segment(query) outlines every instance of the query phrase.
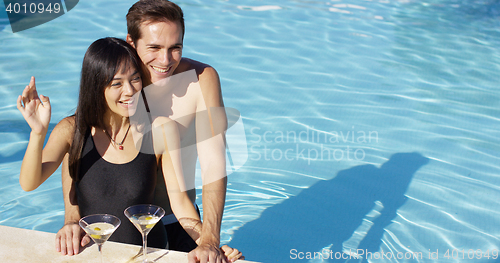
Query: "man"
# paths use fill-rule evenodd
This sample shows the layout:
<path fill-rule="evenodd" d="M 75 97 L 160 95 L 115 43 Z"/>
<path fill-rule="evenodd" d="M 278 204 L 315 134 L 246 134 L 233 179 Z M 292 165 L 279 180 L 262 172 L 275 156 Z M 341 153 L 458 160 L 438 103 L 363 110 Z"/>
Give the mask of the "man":
<path fill-rule="evenodd" d="M 204 212 L 202 233 L 199 245 L 217 253 L 220 240 L 220 228 L 226 193 L 226 178 L 224 133 L 220 133 L 207 140 L 207 126 L 203 124 L 206 120 L 202 112 L 209 112 L 212 107 L 223 107 L 219 78 L 216 71 L 211 67 L 202 63 L 182 57 L 182 53 L 184 33 L 184 22 L 182 10 L 175 4 L 169 1 L 143 0 L 134 4 L 129 10 L 127 17 L 127 42 L 135 47 L 142 61 L 150 74 L 151 82 L 155 84 L 160 83 L 171 76 L 181 74 L 193 70 L 198 78 L 199 86 L 179 87 L 170 93 L 170 97 L 165 101 L 163 107 L 171 110 L 169 117 L 179 123 L 179 132 L 181 136 L 182 152 L 182 167 L 189 186 L 194 186 L 194 177 L 197 154 L 196 149 L 200 157 L 200 164 L 204 181 L 202 196 Z M 178 223 L 166 227 L 168 232 L 170 249 L 185 251 L 190 251 L 196 246 Z M 159 177 L 156 201 L 171 214 L 170 208 L 164 185 L 162 181 L 163 175 Z M 192 188 L 188 193 L 193 203 L 195 199 L 195 192 Z M 218 131 L 227 127 L 216 127 Z M 221 116 L 212 116 L 216 118 Z"/>
<path fill-rule="evenodd" d="M 182 166 L 190 199 L 194 203 L 196 196 L 194 186 L 194 177 L 196 162 L 198 155 L 203 179 L 202 199 L 204 212 L 201 234 L 195 243 L 173 216 L 168 200 L 162 173 L 159 173 L 155 200 L 166 210 L 165 221 L 169 243 L 169 249 L 190 252 L 189 257 L 190 261 L 211 262 L 218 262 L 225 259 L 219 247 L 220 239 L 220 229 L 226 194 L 225 138 L 223 132 L 227 127 L 226 116 L 216 109 L 223 106 L 219 77 L 215 69 L 203 63 L 182 57 L 184 29 L 183 11 L 175 4 L 166 0 L 140 0 L 131 7 L 127 15 L 127 42 L 135 47 L 149 74 L 152 83 L 160 85 L 169 77 L 194 74 L 199 84 L 176 88 L 170 92 L 170 97 L 165 100 L 163 107 L 170 110 L 167 117 L 177 121 L 181 138 L 182 152 Z M 67 224 L 58 233 L 55 247 L 64 254 L 78 253 L 79 242 L 83 245 L 88 242 L 88 238 L 81 239 L 76 231 L 81 231 L 73 224 Z M 65 191 L 66 223 L 72 222 L 71 217 L 78 218 L 77 204 L 70 197 L 71 185 L 66 185 L 63 179 L 63 193 Z M 240 252 L 226 247 L 226 255 Z"/>

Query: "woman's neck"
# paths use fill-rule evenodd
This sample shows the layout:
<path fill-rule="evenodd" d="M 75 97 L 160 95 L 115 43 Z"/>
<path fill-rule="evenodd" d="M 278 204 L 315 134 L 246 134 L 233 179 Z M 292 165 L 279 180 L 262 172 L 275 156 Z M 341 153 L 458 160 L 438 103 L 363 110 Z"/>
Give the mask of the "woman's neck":
<path fill-rule="evenodd" d="M 130 124 L 129 119 L 128 117 L 118 116 L 110 114 L 106 114 L 104 121 L 105 126 L 104 129 L 114 138 L 119 133 L 123 130 L 123 131 L 127 130 Z"/>

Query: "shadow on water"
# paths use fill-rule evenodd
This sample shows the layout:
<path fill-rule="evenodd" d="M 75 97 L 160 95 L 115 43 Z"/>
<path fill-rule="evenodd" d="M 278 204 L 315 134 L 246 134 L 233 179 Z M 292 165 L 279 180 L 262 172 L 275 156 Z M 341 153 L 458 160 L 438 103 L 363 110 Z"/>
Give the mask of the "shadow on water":
<path fill-rule="evenodd" d="M 306 252 L 321 252 L 323 248 L 328 248 L 334 252 L 341 252 L 343 242 L 351 238 L 356 230 L 366 219 L 368 214 L 374 209 L 376 201 L 382 202 L 384 208 L 380 210 L 381 215 L 375 218 L 371 227 L 359 244 L 357 248 L 374 252 L 378 252 L 384 230 L 396 216 L 397 211 L 406 201 L 405 193 L 416 171 L 430 160 L 418 153 L 396 153 L 379 168 L 372 165 L 363 165 L 340 171 L 334 179 L 323 181 L 319 181 L 299 194 L 265 210 L 259 218 L 246 224 L 236 231 L 229 245 L 242 251 L 248 260 L 264 262 L 285 262 L 298 260 L 299 252 L 304 252 L 303 256 L 305 261 Z"/>

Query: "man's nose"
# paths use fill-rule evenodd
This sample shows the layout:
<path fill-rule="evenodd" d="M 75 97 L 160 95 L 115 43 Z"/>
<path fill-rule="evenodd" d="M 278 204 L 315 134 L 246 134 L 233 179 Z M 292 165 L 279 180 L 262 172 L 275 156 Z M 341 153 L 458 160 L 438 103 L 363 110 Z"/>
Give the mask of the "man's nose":
<path fill-rule="evenodd" d="M 165 65 L 168 65 L 170 63 L 171 59 L 171 51 L 170 53 L 168 49 L 162 49 L 159 53 L 159 61 Z"/>

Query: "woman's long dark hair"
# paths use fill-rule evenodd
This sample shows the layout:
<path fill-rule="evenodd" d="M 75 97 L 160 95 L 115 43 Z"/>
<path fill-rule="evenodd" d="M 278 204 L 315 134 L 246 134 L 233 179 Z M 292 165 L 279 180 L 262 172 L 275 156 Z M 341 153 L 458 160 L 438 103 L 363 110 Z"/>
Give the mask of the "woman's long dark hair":
<path fill-rule="evenodd" d="M 108 108 L 104 94 L 105 89 L 112 81 L 119 69 L 126 70 L 131 67 L 135 68 L 144 77 L 142 63 L 135 49 L 122 39 L 108 37 L 97 40 L 90 45 L 83 60 L 81 75 L 79 97 L 78 104 L 75 115 L 75 129 L 72 143 L 69 150 L 69 168 L 70 176 L 76 181 L 80 180 L 78 174 L 83 147 L 86 134 L 90 132 L 91 127 L 105 129 L 104 116 Z"/>

